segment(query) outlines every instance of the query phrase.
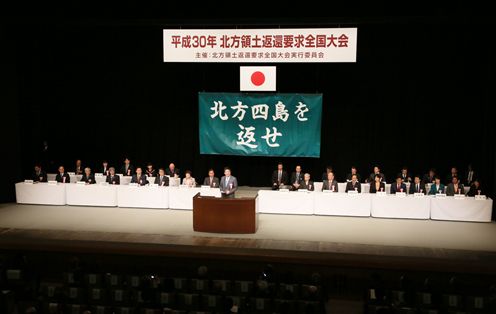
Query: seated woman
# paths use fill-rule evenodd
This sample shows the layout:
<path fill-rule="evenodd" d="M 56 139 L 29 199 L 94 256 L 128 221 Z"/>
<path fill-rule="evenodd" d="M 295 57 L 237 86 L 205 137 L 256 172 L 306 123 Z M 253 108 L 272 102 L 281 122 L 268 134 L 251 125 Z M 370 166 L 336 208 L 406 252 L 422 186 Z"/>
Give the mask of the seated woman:
<path fill-rule="evenodd" d="M 84 173 L 80 181 L 82 181 L 86 183 L 87 184 L 94 184 L 96 183 L 95 178 L 93 173 L 91 173 L 91 169 L 88 167 L 87 166 L 84 170 Z"/>
<path fill-rule="evenodd" d="M 196 186 L 195 177 L 194 179 L 191 175 L 191 171 L 189 170 L 188 169 L 185 173 L 185 176 L 183 180 L 182 185 L 184 185 L 190 187 L 194 187 Z"/>
<path fill-rule="evenodd" d="M 429 195 L 435 195 L 439 193 L 441 193 L 441 194 L 446 192 L 445 189 L 445 185 L 441 183 L 441 181 L 439 177 L 435 177 L 435 183 L 431 185 L 430 192 L 429 190 Z"/>
<path fill-rule="evenodd" d="M 385 183 L 383 182 L 381 182 L 382 177 L 381 174 L 377 173 L 374 177 L 374 182 L 371 182 L 370 184 L 370 188 L 369 193 L 384 192 L 385 192 Z"/>
<path fill-rule="evenodd" d="M 473 181 L 473 182 L 470 186 L 470 188 L 467 194 L 467 196 L 472 196 L 472 197 L 476 195 L 486 195 L 481 187 L 480 181 L 477 179 Z"/>

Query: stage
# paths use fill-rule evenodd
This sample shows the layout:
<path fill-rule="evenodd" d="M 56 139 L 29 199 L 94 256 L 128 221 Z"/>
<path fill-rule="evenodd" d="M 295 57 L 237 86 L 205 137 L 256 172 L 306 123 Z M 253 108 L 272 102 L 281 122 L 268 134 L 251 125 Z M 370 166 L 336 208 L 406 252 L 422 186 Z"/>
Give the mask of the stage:
<path fill-rule="evenodd" d="M 496 273 L 496 223 L 451 222 L 445 221 L 299 215 L 260 214 L 258 232 L 250 235 L 216 234 L 194 232 L 192 225 L 192 211 L 132 208 L 1 204 L 0 209 L 0 248 L 12 250 L 30 250 L 128 254 L 174 256 L 185 256 L 207 258 L 277 261 L 344 267 L 356 267 L 475 273 Z M 237 196 L 252 196 L 254 191 L 248 189 Z"/>

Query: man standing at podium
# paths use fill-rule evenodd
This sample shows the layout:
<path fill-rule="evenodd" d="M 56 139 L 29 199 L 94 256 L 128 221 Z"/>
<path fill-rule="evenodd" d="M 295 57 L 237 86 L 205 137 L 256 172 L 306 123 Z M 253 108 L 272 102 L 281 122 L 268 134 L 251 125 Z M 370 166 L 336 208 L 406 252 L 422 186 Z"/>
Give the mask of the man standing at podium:
<path fill-rule="evenodd" d="M 238 185 L 236 177 L 232 176 L 231 175 L 231 171 L 229 167 L 225 167 L 224 170 L 224 175 L 221 179 L 220 184 L 220 188 L 222 196 L 226 198 L 234 198 L 235 191 L 237 190 Z"/>

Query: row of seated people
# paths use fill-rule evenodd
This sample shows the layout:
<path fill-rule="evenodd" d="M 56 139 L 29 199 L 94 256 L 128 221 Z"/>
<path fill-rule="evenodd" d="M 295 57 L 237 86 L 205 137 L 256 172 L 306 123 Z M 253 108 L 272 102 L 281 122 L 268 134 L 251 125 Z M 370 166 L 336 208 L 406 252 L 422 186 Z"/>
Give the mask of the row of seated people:
<path fill-rule="evenodd" d="M 452 182 L 447 185 L 442 184 L 439 177 L 435 177 L 427 191 L 425 180 L 421 180 L 419 175 L 415 176 L 413 182 L 406 179 L 404 173 L 397 175 L 395 183 L 391 184 L 390 193 L 403 192 L 411 194 L 420 193 L 434 195 L 439 193 L 443 193 L 452 196 L 456 194 L 465 194 L 464 187 L 455 174 L 452 178 Z M 146 185 L 150 183 L 156 184 L 160 186 L 170 186 L 170 177 L 177 178 L 179 172 L 172 163 L 167 169 L 160 168 L 156 176 L 152 173 L 153 168 L 148 165 L 146 174 L 143 174 L 141 167 L 137 167 L 131 178 L 131 183 L 135 183 L 139 185 Z M 296 171 L 292 173 L 289 188 L 293 190 L 298 190 L 302 189 L 311 191 L 315 191 L 315 185 L 309 173 L 303 174 L 300 166 L 296 166 Z M 278 170 L 274 171 L 272 178 L 273 183 L 272 188 L 275 190 L 288 185 L 287 182 L 287 173 L 283 170 L 282 164 L 278 164 Z M 371 180 L 369 193 L 374 193 L 386 190 L 385 177 L 381 172 L 372 174 L 373 182 Z M 359 174 L 356 173 L 356 168 L 352 168 L 352 172 L 349 176 L 350 180 L 347 182 L 345 192 L 354 191 L 361 193 L 362 189 L 359 178 Z M 339 192 L 338 183 L 334 176 L 334 172 L 326 171 L 326 177 L 322 183 L 322 190 L 329 190 L 335 192 Z M 211 187 L 220 187 L 219 178 L 216 177 L 213 169 L 209 169 L 208 175 L 203 181 L 203 185 L 207 185 Z M 110 167 L 104 173 L 109 184 L 120 184 L 120 176 L 116 174 L 114 167 Z M 479 179 L 474 179 L 467 194 L 467 196 L 473 196 L 483 193 Z M 86 167 L 80 181 L 90 184 L 96 183 L 95 177 L 90 168 Z M 70 176 L 65 171 L 64 166 L 59 166 L 59 172 L 56 177 L 56 182 L 66 183 L 70 183 Z M 191 175 L 191 171 L 187 170 L 183 179 L 182 185 L 192 187 L 197 186 L 197 182 Z M 36 181 L 46 182 L 46 173 L 41 173 L 41 168 L 37 164 L 33 178 Z M 406 183 L 410 185 L 408 190 Z"/>
<path fill-rule="evenodd" d="M 273 171 L 271 180 L 273 189 L 277 189 L 282 185 L 292 185 L 304 179 L 305 174 L 302 170 L 301 166 L 297 165 L 291 175 L 290 177 L 286 171 L 285 171 L 282 163 L 278 163 L 277 169 Z M 396 177 L 397 178 L 401 178 L 401 183 L 413 183 L 415 177 L 419 178 L 421 182 L 425 185 L 429 183 L 434 184 L 436 180 L 441 178 L 436 172 L 435 168 L 431 168 L 428 173 L 422 176 L 418 175 L 413 177 L 409 172 L 407 167 L 403 167 Z M 346 178 L 346 182 L 351 182 L 354 175 L 357 182 L 373 183 L 378 175 L 381 182 L 386 183 L 386 177 L 384 173 L 382 173 L 379 166 L 375 166 L 372 173 L 362 181 L 362 177 L 358 172 L 356 167 L 352 165 L 350 173 L 347 174 Z M 446 185 L 449 185 L 454 177 L 458 178 L 460 182 L 462 181 L 460 176 L 456 167 L 452 167 L 450 173 L 446 179 Z M 470 165 L 465 182 L 469 186 L 477 179 L 474 172 Z M 328 180 L 329 173 L 334 173 L 332 166 L 327 166 L 325 171 L 322 175 L 322 182 Z"/>

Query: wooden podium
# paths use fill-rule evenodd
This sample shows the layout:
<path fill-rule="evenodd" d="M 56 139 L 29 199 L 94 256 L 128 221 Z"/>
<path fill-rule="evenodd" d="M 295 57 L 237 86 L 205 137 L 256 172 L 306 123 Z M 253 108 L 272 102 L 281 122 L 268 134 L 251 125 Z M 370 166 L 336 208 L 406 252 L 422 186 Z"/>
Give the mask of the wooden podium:
<path fill-rule="evenodd" d="M 258 222 L 258 216 L 256 208 L 256 198 L 218 198 L 207 196 L 201 196 L 198 192 L 193 198 L 193 231 L 219 233 L 256 233 Z"/>

